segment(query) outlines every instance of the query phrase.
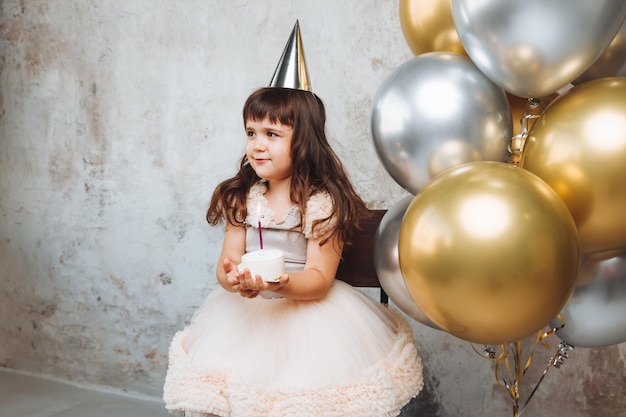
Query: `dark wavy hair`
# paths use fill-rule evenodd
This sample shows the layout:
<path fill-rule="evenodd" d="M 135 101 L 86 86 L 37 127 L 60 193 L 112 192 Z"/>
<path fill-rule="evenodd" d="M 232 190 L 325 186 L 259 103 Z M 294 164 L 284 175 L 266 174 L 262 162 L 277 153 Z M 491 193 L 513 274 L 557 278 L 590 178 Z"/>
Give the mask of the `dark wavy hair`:
<path fill-rule="evenodd" d="M 327 140 L 325 129 L 326 116 L 324 104 L 320 98 L 311 92 L 287 88 L 266 87 L 257 90 L 248 97 L 243 108 L 243 116 L 244 126 L 247 120 L 261 121 L 267 117 L 273 123 L 280 123 L 294 129 L 291 147 L 292 169 L 290 192 L 290 199 L 299 206 L 301 219 L 300 226 L 304 227 L 307 200 L 316 193 L 326 191 L 333 200 L 333 210 L 329 218 L 336 217 L 336 227 L 321 243 L 321 245 L 337 234 L 343 242 L 349 243 L 354 228 L 358 226 L 359 220 L 368 215 L 367 207 L 355 191 L 341 162 Z M 216 225 L 225 220 L 235 225 L 242 225 L 247 215 L 246 201 L 250 187 L 260 180 L 244 155 L 239 164 L 239 170 L 235 176 L 220 183 L 216 188 L 212 196 L 206 217 L 209 224 Z M 321 219 L 312 224 L 313 230 L 329 219 Z"/>

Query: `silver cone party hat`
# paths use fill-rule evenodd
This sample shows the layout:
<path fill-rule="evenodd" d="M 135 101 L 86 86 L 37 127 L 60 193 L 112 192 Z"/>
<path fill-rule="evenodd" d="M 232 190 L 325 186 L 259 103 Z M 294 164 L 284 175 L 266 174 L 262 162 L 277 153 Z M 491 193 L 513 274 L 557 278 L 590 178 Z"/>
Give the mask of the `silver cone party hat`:
<path fill-rule="evenodd" d="M 279 87 L 311 91 L 302 44 L 298 20 L 296 22 L 270 83 L 269 87 Z"/>

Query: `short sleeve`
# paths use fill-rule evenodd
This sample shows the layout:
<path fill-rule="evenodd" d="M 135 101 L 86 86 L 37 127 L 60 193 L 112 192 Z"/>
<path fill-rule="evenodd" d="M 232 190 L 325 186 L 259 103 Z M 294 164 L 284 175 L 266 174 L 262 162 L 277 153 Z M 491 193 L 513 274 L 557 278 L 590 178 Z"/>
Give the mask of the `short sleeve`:
<path fill-rule="evenodd" d="M 331 231 L 336 225 L 337 221 L 335 217 L 333 217 L 317 225 L 313 231 L 312 228 L 313 224 L 317 221 L 326 219 L 333 213 L 333 201 L 330 195 L 326 192 L 318 192 L 309 198 L 306 205 L 306 210 L 305 227 L 303 231 L 304 234 L 307 239 L 312 239 L 317 238 Z"/>

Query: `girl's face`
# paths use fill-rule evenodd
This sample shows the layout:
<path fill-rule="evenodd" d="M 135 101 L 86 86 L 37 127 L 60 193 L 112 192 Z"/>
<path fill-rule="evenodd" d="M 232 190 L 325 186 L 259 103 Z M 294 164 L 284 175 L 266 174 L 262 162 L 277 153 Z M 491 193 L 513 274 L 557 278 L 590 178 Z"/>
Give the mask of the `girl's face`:
<path fill-rule="evenodd" d="M 283 180 L 291 177 L 292 162 L 291 153 L 291 144 L 293 136 L 293 129 L 289 126 L 278 123 L 273 123 L 267 118 L 260 121 L 252 120 L 247 120 L 245 126 L 247 137 L 246 150 L 246 154 L 251 166 L 259 177 L 269 180 Z"/>

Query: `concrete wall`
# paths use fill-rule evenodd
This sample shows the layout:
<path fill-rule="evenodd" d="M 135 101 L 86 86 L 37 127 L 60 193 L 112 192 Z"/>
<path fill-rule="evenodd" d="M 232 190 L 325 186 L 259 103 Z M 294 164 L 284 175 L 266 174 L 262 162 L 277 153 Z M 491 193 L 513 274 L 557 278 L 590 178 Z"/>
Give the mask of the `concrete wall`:
<path fill-rule="evenodd" d="M 387 74 L 412 56 L 401 33 L 396 0 L 303 0 L 299 1 L 141 0 L 0 0 L 0 331 L 0 366 L 74 381 L 160 396 L 170 338 L 215 286 L 214 269 L 221 242 L 221 229 L 208 227 L 203 216 L 214 185 L 234 172 L 244 144 L 240 109 L 249 92 L 268 83 L 295 20 L 299 18 L 313 89 L 327 102 L 329 135 L 361 194 L 371 207 L 387 208 L 405 194 L 378 163 L 369 132 L 369 116 L 373 96 Z M 426 365 L 427 386 L 421 405 L 428 416 L 500 416 L 512 413 L 507 391 L 496 385 L 492 364 L 478 356 L 468 343 L 413 321 L 416 338 Z M 576 349 L 561 370 L 551 370 L 528 408 L 527 415 L 610 416 L 624 415 L 626 408 L 626 344 L 602 349 Z M 548 359 L 537 356 L 532 366 L 542 369 Z M 521 388 L 528 391 L 535 383 L 527 379 Z"/>

